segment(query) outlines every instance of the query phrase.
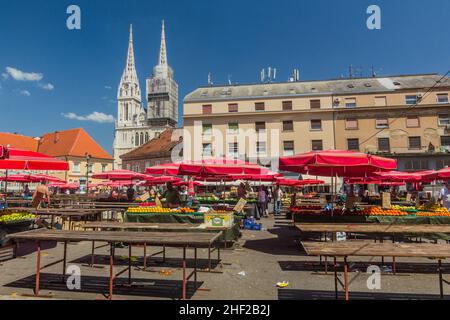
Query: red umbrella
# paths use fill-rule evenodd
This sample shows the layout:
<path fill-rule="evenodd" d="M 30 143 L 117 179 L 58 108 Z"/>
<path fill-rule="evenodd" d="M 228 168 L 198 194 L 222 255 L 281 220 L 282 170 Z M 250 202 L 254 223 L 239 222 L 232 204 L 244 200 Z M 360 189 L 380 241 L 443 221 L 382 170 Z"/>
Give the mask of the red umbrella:
<path fill-rule="evenodd" d="M 31 183 L 33 182 L 29 175 L 9 175 L 6 177 L 0 177 L 0 181 L 5 182 L 5 181 L 8 182 L 27 183 Z"/>
<path fill-rule="evenodd" d="M 277 184 L 281 186 L 287 186 L 298 187 L 310 185 L 318 185 L 325 184 L 325 181 L 319 180 L 314 180 L 310 179 L 306 180 L 302 180 L 286 179 L 282 178 L 277 180 Z"/>
<path fill-rule="evenodd" d="M 174 176 L 178 175 L 178 174 L 180 163 L 170 163 L 168 164 L 164 164 L 147 168 L 146 171 L 147 174 L 160 175 L 174 175 Z"/>
<path fill-rule="evenodd" d="M 173 183 L 173 186 L 188 186 L 189 184 L 189 182 L 187 181 L 179 181 L 181 182 L 177 182 Z M 197 181 L 194 181 L 193 184 L 193 186 L 200 187 L 198 186 L 203 186 L 203 184 Z"/>
<path fill-rule="evenodd" d="M 69 170 L 69 164 L 65 161 L 60 160 L 47 155 L 31 151 L 12 148 L 7 148 L 3 146 L 0 146 L 0 169 L 11 170 L 58 170 L 65 171 Z"/>
<path fill-rule="evenodd" d="M 145 180 L 146 176 L 145 174 L 137 173 L 132 171 L 124 170 L 112 170 L 114 171 L 109 171 L 93 175 L 92 177 L 93 179 L 110 180 L 114 181 L 125 180 Z"/>
<path fill-rule="evenodd" d="M 236 159 L 219 158 L 215 159 L 210 159 L 195 161 L 184 162 L 180 163 L 178 174 L 180 175 L 199 176 L 207 176 L 240 175 L 258 175 L 263 174 L 269 171 L 267 168 L 251 163 Z"/>
<path fill-rule="evenodd" d="M 80 188 L 80 187 L 79 183 L 70 183 L 62 182 L 64 183 L 58 182 L 54 182 L 49 184 L 49 187 L 56 187 L 62 189 L 76 190 Z"/>
<path fill-rule="evenodd" d="M 443 180 L 450 179 L 450 168 L 445 168 L 441 170 L 436 172 L 435 174 L 435 178 Z"/>
<path fill-rule="evenodd" d="M 436 173 L 433 171 L 410 172 L 390 171 L 388 172 L 374 172 L 374 176 L 384 181 L 399 182 L 431 182 Z"/>
<path fill-rule="evenodd" d="M 397 161 L 393 159 L 385 158 L 357 152 L 349 151 L 329 150 L 327 151 L 315 151 L 288 157 L 282 157 L 279 161 L 281 170 L 317 176 L 342 177 L 360 177 L 378 171 L 388 171 L 397 169 Z"/>
<path fill-rule="evenodd" d="M 161 176 L 155 177 L 147 175 L 146 174 L 145 185 L 155 185 L 169 183 L 181 182 L 184 181 L 180 178 L 171 176 Z"/>
<path fill-rule="evenodd" d="M 361 185 L 372 184 L 378 184 L 382 183 L 382 182 L 381 178 L 369 177 L 365 177 L 367 178 L 348 178 L 344 179 L 344 182 L 347 184 L 357 184 Z"/>

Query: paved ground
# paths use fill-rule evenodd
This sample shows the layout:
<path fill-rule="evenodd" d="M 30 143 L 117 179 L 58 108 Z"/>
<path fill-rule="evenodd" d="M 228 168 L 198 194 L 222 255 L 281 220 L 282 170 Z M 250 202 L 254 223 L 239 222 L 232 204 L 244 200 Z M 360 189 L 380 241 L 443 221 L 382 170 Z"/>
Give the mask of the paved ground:
<path fill-rule="evenodd" d="M 211 299 L 244 299 L 251 300 L 274 299 L 334 299 L 334 286 L 333 275 L 323 275 L 324 268 L 318 265 L 319 258 L 305 256 L 298 243 L 299 232 L 289 227 L 286 220 L 269 218 L 263 221 L 266 231 L 245 231 L 233 250 L 222 251 L 223 265 L 216 266 L 217 273 L 199 273 L 199 279 L 202 283 L 201 289 L 194 292 L 189 290 L 189 297 L 194 300 Z M 384 299 L 432 299 L 438 297 L 439 288 L 435 262 L 430 260 L 406 260 L 398 259 L 397 275 L 383 274 L 381 280 L 381 290 L 373 291 L 367 289 L 366 281 L 369 275 L 365 273 L 367 266 L 374 263 L 380 265 L 380 258 L 370 259 L 357 259 L 351 269 L 350 282 L 351 298 Z M 82 276 L 81 291 L 71 291 L 60 281 L 61 264 L 51 266 L 43 270 L 41 285 L 42 294 L 52 295 L 53 299 L 101 299 L 107 290 L 109 272 L 106 247 L 97 249 L 97 262 L 99 266 L 92 268 L 88 266 L 90 249 L 90 243 L 69 244 L 69 264 L 75 264 L 81 267 Z M 168 249 L 166 263 L 160 263 L 156 257 L 151 263 L 151 272 L 133 270 L 134 281 L 148 284 L 131 289 L 121 286 L 115 288 L 116 299 L 178 299 L 180 295 L 181 275 L 180 263 L 181 249 Z M 25 299 L 33 292 L 36 257 L 34 253 L 22 258 L 0 262 L 0 299 Z M 43 265 L 50 264 L 62 258 L 62 244 L 43 252 Z M 142 257 L 142 249 L 134 249 L 135 265 L 139 267 Z M 117 249 L 116 253 L 119 258 L 125 259 L 128 253 L 128 249 Z M 275 284 L 280 281 L 289 281 L 289 287 L 279 290 Z M 199 258 L 203 258 L 202 263 L 205 268 L 207 251 L 199 251 Z M 128 275 L 122 274 L 117 283 L 124 282 Z M 161 270 L 169 271 L 170 275 L 160 274 Z M 124 268 L 118 265 L 115 271 L 119 271 Z M 446 287 L 445 292 L 450 295 L 450 288 Z M 446 271 L 450 273 L 450 266 L 446 265 Z"/>

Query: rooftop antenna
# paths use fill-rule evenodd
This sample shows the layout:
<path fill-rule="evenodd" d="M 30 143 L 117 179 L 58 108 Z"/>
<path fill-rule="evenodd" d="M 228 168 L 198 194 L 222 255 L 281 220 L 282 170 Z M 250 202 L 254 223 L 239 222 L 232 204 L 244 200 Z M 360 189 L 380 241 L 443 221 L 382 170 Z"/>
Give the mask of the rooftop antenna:
<path fill-rule="evenodd" d="M 232 83 L 231 79 L 232 75 L 228 75 L 228 84 L 231 85 L 232 85 Z"/>
<path fill-rule="evenodd" d="M 273 73 L 273 79 L 275 82 L 276 78 L 277 70 L 278 69 L 274 68 Z"/>
<path fill-rule="evenodd" d="M 374 65 L 372 65 L 371 70 L 371 76 L 374 78 L 376 78 L 378 75 L 382 70 L 381 68 L 377 70 L 375 69 Z"/>
<path fill-rule="evenodd" d="M 349 77 L 351 80 L 354 76 L 353 66 L 351 64 L 349 67 Z"/>
<path fill-rule="evenodd" d="M 272 69 L 269 65 L 268 70 L 268 82 L 271 82 L 272 73 Z"/>
<path fill-rule="evenodd" d="M 208 74 L 208 85 L 211 86 L 213 85 L 212 77 L 212 73 L 210 71 Z"/>
<path fill-rule="evenodd" d="M 264 82 L 265 80 L 265 71 L 264 67 L 261 71 L 261 82 Z"/>

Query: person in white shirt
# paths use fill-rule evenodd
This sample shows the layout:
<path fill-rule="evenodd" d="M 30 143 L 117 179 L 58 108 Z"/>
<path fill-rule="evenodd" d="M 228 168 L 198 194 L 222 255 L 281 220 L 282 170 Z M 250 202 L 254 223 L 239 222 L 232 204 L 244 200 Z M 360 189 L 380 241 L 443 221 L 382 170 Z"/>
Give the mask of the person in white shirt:
<path fill-rule="evenodd" d="M 439 197 L 442 202 L 443 206 L 449 210 L 450 210 L 450 190 L 449 192 L 450 185 L 450 181 L 447 181 L 445 185 L 440 192 L 440 197 Z"/>
<path fill-rule="evenodd" d="M 275 215 L 280 215 L 281 211 L 281 203 L 283 195 L 283 193 L 279 185 L 277 187 L 274 193 L 274 211 Z"/>

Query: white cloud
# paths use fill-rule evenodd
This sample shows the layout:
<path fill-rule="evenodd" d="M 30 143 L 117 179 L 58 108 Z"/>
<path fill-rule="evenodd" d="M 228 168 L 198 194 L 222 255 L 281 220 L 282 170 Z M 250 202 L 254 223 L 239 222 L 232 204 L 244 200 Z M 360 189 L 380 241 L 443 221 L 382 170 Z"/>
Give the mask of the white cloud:
<path fill-rule="evenodd" d="M 4 80 L 7 80 L 9 78 L 9 74 L 5 73 L 2 73 L 1 75 Z"/>
<path fill-rule="evenodd" d="M 30 92 L 26 90 L 22 90 L 21 92 L 20 90 L 20 95 L 25 96 L 31 96 L 31 93 Z"/>
<path fill-rule="evenodd" d="M 85 116 L 81 116 L 71 112 L 72 113 L 64 113 L 62 114 L 65 118 L 73 120 L 84 121 L 91 121 L 101 123 L 113 123 L 115 120 L 113 116 L 111 115 L 107 115 L 107 114 L 95 111 L 95 112 Z"/>
<path fill-rule="evenodd" d="M 54 90 L 54 85 L 50 83 L 44 84 L 41 83 L 37 85 L 39 86 L 39 87 L 45 90 L 51 91 Z"/>
<path fill-rule="evenodd" d="M 103 87 L 108 90 L 112 90 L 112 87 L 107 85 Z"/>
<path fill-rule="evenodd" d="M 32 72 L 31 73 L 22 71 L 14 68 L 12 67 L 6 67 L 6 69 L 7 75 L 11 76 L 14 80 L 21 81 L 38 81 L 42 80 L 44 74 Z"/>

